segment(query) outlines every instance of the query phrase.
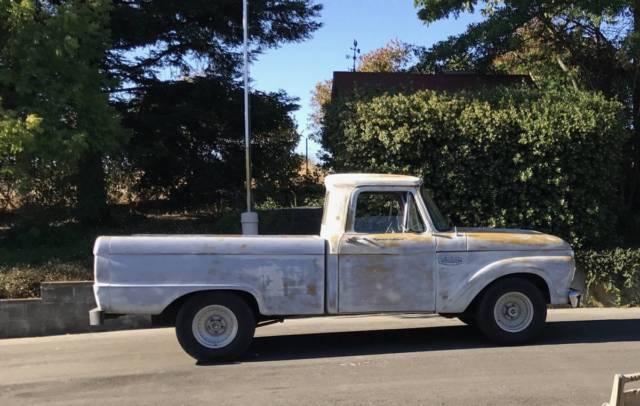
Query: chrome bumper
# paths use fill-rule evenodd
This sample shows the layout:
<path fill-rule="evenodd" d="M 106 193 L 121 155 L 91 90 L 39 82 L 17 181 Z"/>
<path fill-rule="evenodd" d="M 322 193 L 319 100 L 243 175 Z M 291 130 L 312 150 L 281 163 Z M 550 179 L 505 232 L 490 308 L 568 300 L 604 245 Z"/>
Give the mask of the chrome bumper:
<path fill-rule="evenodd" d="M 568 301 L 572 308 L 576 308 L 580 307 L 582 295 L 582 292 L 578 291 L 579 290 L 570 289 L 569 292 L 568 297 Z"/>
<path fill-rule="evenodd" d="M 103 324 L 104 320 L 104 315 L 103 311 L 99 308 L 95 308 L 89 311 L 89 324 L 92 326 L 99 326 Z"/>

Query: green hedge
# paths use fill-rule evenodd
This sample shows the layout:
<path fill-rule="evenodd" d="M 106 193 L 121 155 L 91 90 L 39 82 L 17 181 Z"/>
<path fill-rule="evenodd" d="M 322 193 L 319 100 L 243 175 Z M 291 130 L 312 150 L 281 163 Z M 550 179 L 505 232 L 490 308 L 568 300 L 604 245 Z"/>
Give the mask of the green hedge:
<path fill-rule="evenodd" d="M 498 88 L 490 90 L 449 94 L 431 91 L 422 91 L 410 94 L 357 95 L 332 102 L 325 113 L 321 141 L 327 152 L 327 164 L 335 171 L 359 171 L 415 174 L 422 177 L 445 213 L 450 215 L 457 225 L 533 228 L 559 235 L 578 247 L 616 246 L 615 236 L 624 147 L 628 136 L 621 105 L 598 94 L 521 88 Z"/>
<path fill-rule="evenodd" d="M 576 263 L 578 270 L 584 272 L 587 291 L 586 304 L 612 306 L 640 306 L 640 249 L 623 249 L 619 248 L 608 250 L 588 250 L 576 252 Z"/>

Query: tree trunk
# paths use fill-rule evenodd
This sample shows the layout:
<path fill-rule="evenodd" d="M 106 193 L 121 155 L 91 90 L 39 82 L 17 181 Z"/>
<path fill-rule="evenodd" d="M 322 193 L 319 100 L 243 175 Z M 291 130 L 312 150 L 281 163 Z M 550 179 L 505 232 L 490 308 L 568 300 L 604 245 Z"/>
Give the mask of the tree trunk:
<path fill-rule="evenodd" d="M 105 175 L 101 154 L 91 151 L 87 151 L 81 158 L 78 166 L 77 191 L 77 208 L 78 218 L 81 223 L 85 225 L 92 225 L 101 224 L 108 220 L 110 214 L 107 202 Z"/>

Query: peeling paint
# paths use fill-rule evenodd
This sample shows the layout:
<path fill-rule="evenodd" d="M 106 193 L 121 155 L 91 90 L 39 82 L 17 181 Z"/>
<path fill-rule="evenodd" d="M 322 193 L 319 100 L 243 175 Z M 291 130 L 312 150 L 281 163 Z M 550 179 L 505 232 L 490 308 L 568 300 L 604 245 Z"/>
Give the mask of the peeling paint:
<path fill-rule="evenodd" d="M 558 237 L 530 230 L 488 229 L 462 229 L 463 232 L 470 230 L 466 233 L 468 240 L 469 251 L 498 250 L 504 251 L 511 250 L 534 249 L 557 250 L 565 250 L 570 249 L 570 245 Z"/>

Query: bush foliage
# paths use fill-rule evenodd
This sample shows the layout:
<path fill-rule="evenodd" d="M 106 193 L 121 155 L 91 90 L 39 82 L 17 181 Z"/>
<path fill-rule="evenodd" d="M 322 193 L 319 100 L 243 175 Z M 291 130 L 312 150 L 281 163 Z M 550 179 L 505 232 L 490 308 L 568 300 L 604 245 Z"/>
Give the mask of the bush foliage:
<path fill-rule="evenodd" d="M 624 149 L 628 135 L 620 104 L 595 93 L 524 88 L 496 88 L 450 94 L 432 91 L 421 91 L 410 94 L 361 94 L 333 101 L 327 108 L 321 139 L 329 166 L 336 171 L 353 171 L 403 173 L 421 176 L 443 210 L 451 216 L 455 223 L 472 226 L 525 227 L 560 235 L 578 247 L 614 244 Z"/>
<path fill-rule="evenodd" d="M 576 252 L 576 258 L 577 268 L 585 273 L 585 282 L 587 290 L 587 303 L 592 304 L 623 306 L 640 306 L 640 249 L 624 249 L 618 248 L 609 250 L 588 250 Z"/>

